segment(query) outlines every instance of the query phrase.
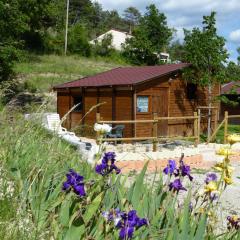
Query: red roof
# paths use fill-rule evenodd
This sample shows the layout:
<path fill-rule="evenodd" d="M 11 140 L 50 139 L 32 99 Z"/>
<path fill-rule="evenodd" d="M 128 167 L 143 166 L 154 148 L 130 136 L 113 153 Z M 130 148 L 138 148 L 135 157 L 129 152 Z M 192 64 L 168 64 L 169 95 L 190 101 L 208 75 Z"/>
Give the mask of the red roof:
<path fill-rule="evenodd" d="M 240 94 L 240 81 L 236 81 L 238 82 L 230 82 L 222 85 L 221 88 L 221 94 L 230 94 L 230 91 L 233 90 L 238 94 Z"/>
<path fill-rule="evenodd" d="M 73 81 L 58 85 L 54 86 L 54 89 L 63 88 L 89 87 L 94 87 L 120 85 L 133 85 L 159 77 L 165 75 L 175 72 L 184 68 L 190 65 L 186 63 L 182 63 L 178 64 L 170 64 L 155 66 L 151 66 L 129 67 L 123 67 L 117 68 L 91 76 L 86 77 Z"/>

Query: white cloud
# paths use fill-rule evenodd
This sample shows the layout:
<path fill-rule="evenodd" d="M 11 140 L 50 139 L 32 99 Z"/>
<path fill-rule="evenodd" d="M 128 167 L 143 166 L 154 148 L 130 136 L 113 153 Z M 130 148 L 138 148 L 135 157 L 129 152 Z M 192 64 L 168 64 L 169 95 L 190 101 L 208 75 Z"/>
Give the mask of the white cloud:
<path fill-rule="evenodd" d="M 240 43 L 240 29 L 238 29 L 236 30 L 231 32 L 229 36 L 229 38 L 232 42 L 236 43 Z"/>

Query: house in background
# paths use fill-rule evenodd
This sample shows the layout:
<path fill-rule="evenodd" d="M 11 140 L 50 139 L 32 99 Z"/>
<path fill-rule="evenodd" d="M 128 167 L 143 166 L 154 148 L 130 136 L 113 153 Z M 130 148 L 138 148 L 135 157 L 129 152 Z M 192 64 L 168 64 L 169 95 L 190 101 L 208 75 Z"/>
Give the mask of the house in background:
<path fill-rule="evenodd" d="M 100 43 L 104 38 L 104 37 L 110 34 L 111 34 L 113 38 L 112 39 L 112 44 L 113 48 L 119 51 L 123 50 L 122 49 L 122 45 L 125 44 L 127 38 L 131 38 L 133 36 L 129 34 L 129 33 L 113 29 L 112 29 L 107 32 L 90 41 L 89 43 L 95 45 L 93 44 Z"/>
<path fill-rule="evenodd" d="M 191 83 L 187 83 L 182 77 L 182 72 L 183 68 L 189 67 L 189 64 L 182 63 L 180 64 L 170 64 L 155 66 L 127 67 L 121 67 L 80 79 L 55 86 L 54 89 L 57 93 L 57 110 L 62 118 L 74 105 L 80 103 L 79 107 L 70 114 L 65 124 L 68 129 L 74 128 L 80 124 L 93 125 L 96 121 L 96 113 L 99 112 L 102 120 L 128 120 L 153 119 L 153 115 L 156 114 L 160 117 L 165 117 L 192 116 L 199 106 L 207 106 L 207 90 L 201 87 Z M 193 134 L 193 120 L 179 120 L 173 119 L 171 120 L 165 120 L 158 123 L 158 136 L 187 136 Z M 125 124 L 124 137 L 148 137 L 152 136 L 152 123 L 139 123 L 135 124 Z M 213 89 L 213 97 L 220 95 L 220 85 L 216 85 Z M 88 113 L 81 123 L 79 122 L 91 108 L 100 103 L 106 103 Z"/>
<path fill-rule="evenodd" d="M 229 115 L 240 115 L 240 81 L 236 82 L 232 82 L 226 83 L 221 86 L 221 95 L 226 97 L 229 101 L 234 102 L 232 103 L 234 104 L 221 102 L 221 118 L 224 118 L 224 112 L 227 111 Z M 236 119 L 232 118 L 233 119 L 229 119 L 229 123 L 234 124 L 240 124 L 240 119 Z"/>

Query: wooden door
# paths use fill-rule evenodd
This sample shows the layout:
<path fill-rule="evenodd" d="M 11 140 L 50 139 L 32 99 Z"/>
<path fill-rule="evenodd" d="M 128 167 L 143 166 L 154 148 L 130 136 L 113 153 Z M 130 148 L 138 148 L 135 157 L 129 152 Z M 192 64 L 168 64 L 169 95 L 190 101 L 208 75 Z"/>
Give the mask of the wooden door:
<path fill-rule="evenodd" d="M 168 96 L 169 88 L 157 88 L 155 89 L 154 89 L 152 97 L 152 114 L 157 113 L 157 116 L 160 117 L 167 117 L 168 115 Z M 168 120 L 163 120 L 158 122 L 158 136 L 167 136 L 168 132 Z"/>

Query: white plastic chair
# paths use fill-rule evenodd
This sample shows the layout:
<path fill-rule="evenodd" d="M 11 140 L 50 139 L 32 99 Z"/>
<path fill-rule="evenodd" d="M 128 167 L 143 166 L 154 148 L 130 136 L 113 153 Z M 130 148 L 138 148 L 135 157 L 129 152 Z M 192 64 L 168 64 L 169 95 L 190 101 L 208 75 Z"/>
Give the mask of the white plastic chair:
<path fill-rule="evenodd" d="M 75 136 L 75 133 L 67 131 L 67 129 L 61 126 L 61 122 L 59 114 L 55 113 L 52 113 L 47 115 L 47 127 L 49 130 L 54 132 L 58 134 L 59 135 L 64 135 L 66 134 Z"/>

